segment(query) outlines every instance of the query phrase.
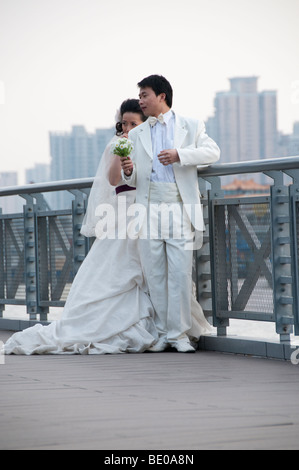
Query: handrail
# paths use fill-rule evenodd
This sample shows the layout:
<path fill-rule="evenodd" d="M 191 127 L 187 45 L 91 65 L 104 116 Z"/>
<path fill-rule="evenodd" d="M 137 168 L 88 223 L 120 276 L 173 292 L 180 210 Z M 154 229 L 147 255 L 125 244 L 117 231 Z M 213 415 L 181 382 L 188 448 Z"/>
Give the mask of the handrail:
<path fill-rule="evenodd" d="M 91 177 L 89 178 L 82 178 L 69 180 L 55 181 L 43 183 L 36 183 L 18 186 L 7 187 L 0 189 L 0 196 L 21 195 L 27 195 L 36 193 L 49 192 L 59 191 L 64 190 L 81 189 L 91 187 L 95 178 Z"/>
<path fill-rule="evenodd" d="M 226 176 L 240 174 L 266 172 L 276 170 L 285 170 L 299 168 L 299 156 L 291 156 L 289 157 L 257 160 L 251 161 L 217 164 L 212 165 L 204 169 L 199 169 L 197 174 L 201 177 L 207 177 Z M 7 187 L 0 189 L 0 197 L 14 195 L 27 195 L 42 192 L 47 192 L 77 189 L 89 188 L 92 186 L 94 179 L 92 176 L 87 178 L 82 178 L 69 180 L 55 181 L 43 183 L 36 183 L 18 186 Z"/>
<path fill-rule="evenodd" d="M 299 168 L 299 156 L 292 156 L 290 157 L 267 159 L 255 160 L 253 161 L 237 162 L 222 164 L 216 164 L 209 167 L 203 170 L 199 170 L 199 176 L 227 176 L 239 174 L 267 172 L 277 170 L 286 170 L 290 169 Z"/>

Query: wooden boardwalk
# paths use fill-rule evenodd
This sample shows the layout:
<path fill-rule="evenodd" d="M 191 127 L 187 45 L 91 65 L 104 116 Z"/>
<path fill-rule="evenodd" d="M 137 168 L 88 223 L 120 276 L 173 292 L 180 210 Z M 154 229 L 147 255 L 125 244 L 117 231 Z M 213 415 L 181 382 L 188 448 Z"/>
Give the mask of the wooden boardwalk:
<path fill-rule="evenodd" d="M 116 450 L 151 450 L 252 449 L 299 449 L 299 368 L 289 362 L 204 351 L 199 351 L 195 354 L 164 353 L 93 356 L 8 356 L 0 367 L 0 449 L 101 449 L 109 451 Z M 11 333 L 1 331 L 0 340 L 5 341 Z"/>

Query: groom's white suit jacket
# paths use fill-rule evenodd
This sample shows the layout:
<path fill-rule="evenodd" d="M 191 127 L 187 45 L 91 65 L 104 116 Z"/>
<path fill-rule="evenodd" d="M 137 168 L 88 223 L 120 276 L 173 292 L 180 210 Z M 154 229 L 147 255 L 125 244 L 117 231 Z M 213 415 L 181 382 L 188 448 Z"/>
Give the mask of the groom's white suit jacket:
<path fill-rule="evenodd" d="M 204 227 L 198 183 L 197 169 L 206 167 L 218 161 L 220 157 L 220 151 L 217 145 L 206 133 L 204 122 L 175 115 L 174 147 L 178 152 L 181 161 L 173 164 L 173 168 L 177 185 L 184 205 L 193 226 L 196 230 L 203 231 Z M 134 144 L 134 150 L 132 154 L 132 159 L 134 163 L 134 170 L 131 177 L 125 177 L 126 183 L 132 186 L 136 186 L 136 203 L 141 204 L 148 208 L 149 200 L 150 180 L 152 171 L 153 157 L 150 125 L 147 121 L 130 131 L 129 138 Z M 190 208 L 196 206 L 196 212 Z"/>

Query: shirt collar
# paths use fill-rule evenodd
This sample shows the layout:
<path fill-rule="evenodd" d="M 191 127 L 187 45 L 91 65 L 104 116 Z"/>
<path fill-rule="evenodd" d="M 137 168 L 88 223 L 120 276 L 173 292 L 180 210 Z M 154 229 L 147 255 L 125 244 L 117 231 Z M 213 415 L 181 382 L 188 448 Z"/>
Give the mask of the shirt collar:
<path fill-rule="evenodd" d="M 174 117 L 174 114 L 172 110 L 170 109 L 169 111 L 163 114 L 165 124 L 168 125 L 169 121 Z"/>

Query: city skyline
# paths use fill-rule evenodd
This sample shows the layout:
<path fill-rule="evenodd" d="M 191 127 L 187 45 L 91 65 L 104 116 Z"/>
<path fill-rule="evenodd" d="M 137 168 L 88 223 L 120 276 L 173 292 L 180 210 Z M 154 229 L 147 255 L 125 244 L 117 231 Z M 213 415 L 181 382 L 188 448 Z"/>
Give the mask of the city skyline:
<path fill-rule="evenodd" d="M 277 113 L 277 95 L 276 91 L 270 90 L 258 91 L 258 77 L 235 77 L 230 79 L 230 90 L 217 92 L 214 100 L 215 108 L 215 113 L 207 120 L 207 129 L 208 133 L 217 143 L 221 149 L 223 162 L 226 163 L 237 161 L 244 161 L 278 157 L 278 142 Z"/>
<path fill-rule="evenodd" d="M 223 91 L 216 91 L 214 98 L 214 115 L 208 117 L 205 121 L 208 133 L 220 146 L 222 150 L 222 163 L 229 162 L 292 155 L 286 150 L 289 148 L 296 151 L 294 155 L 298 153 L 299 146 L 298 141 L 298 135 L 299 121 L 294 122 L 292 133 L 287 135 L 282 133 L 277 126 L 277 95 L 275 90 L 264 90 L 259 93 L 257 82 L 259 77 L 233 77 L 229 78 L 231 89 Z M 87 130 L 83 124 L 79 125 L 72 125 L 70 130 L 57 131 L 52 129 L 48 134 L 50 159 L 47 163 L 36 162 L 30 167 L 24 168 L 23 183 L 41 182 L 65 179 L 78 178 L 81 174 L 85 177 L 94 176 L 100 158 L 107 141 L 107 136 L 113 133 L 114 126 L 109 128 L 94 129 L 94 133 Z M 256 129 L 257 133 L 257 139 L 252 151 L 244 158 L 240 152 L 240 144 L 235 145 L 233 139 L 226 146 L 225 139 L 219 135 L 219 122 L 216 130 L 214 121 L 219 113 L 219 100 L 223 101 L 224 107 L 223 111 L 230 109 L 230 115 L 235 121 L 236 115 L 231 113 L 234 108 L 235 94 L 243 93 L 249 90 L 253 95 L 253 100 L 258 99 L 266 102 L 273 108 L 268 119 L 267 126 L 272 125 L 268 130 L 273 134 L 270 140 L 266 136 L 259 136 L 258 123 Z M 80 165 L 80 171 L 75 171 L 75 167 L 69 164 L 65 167 L 64 158 L 70 160 L 72 156 L 70 150 L 65 148 L 67 140 L 76 136 L 85 138 L 88 146 L 88 140 L 103 139 L 98 151 L 94 152 L 92 159 L 87 158 L 86 148 L 83 153 L 85 160 L 80 163 L 77 153 L 79 148 L 74 147 L 74 165 Z M 230 134 L 231 123 L 222 123 L 222 132 L 223 136 Z M 243 126 L 243 137 L 250 141 L 252 136 L 244 134 L 247 124 L 241 121 L 232 125 Z M 0 176 L 7 177 L 16 172 L 0 170 Z M 245 90 L 232 89 L 243 83 L 251 89 Z M 252 114 L 245 106 L 243 112 Z M 257 113 L 257 123 L 261 118 Z M 234 102 L 229 103 L 232 97 Z M 275 120 L 271 125 L 271 119 Z M 58 163 L 59 159 L 63 159 Z"/>
<path fill-rule="evenodd" d="M 183 4 L 176 0 L 152 1 L 144 11 L 137 0 L 131 0 L 125 5 L 119 1 L 111 3 L 100 0 L 26 0 L 0 0 L 0 172 L 18 170 L 22 181 L 25 170 L 37 163 L 50 163 L 49 131 L 69 131 L 73 125 L 84 125 L 88 132 L 113 126 L 116 110 L 124 99 L 138 96 L 137 82 L 146 75 L 159 73 L 169 78 L 174 90 L 174 110 L 180 114 L 205 120 L 214 113 L 213 100 L 218 90 L 228 89 L 228 78 L 240 76 L 259 76 L 259 91 L 277 90 L 278 130 L 286 134 L 292 132 L 293 123 L 299 120 L 299 70 L 297 46 L 299 42 L 299 31 L 297 24 L 299 5 L 297 0 L 236 0 L 220 1 L 186 0 Z"/>
<path fill-rule="evenodd" d="M 214 114 L 205 120 L 208 135 L 214 139 L 222 150 L 222 163 L 292 155 L 287 152 L 287 148 L 295 149 L 297 154 L 299 149 L 298 138 L 299 120 L 293 123 L 292 134 L 283 134 L 277 127 L 277 93 L 273 90 L 258 91 L 258 76 L 250 77 L 230 77 L 230 90 L 216 91 L 214 98 Z M 115 127 L 94 129 L 94 133 L 87 130 L 84 124 L 72 125 L 70 130 L 52 130 L 48 133 L 50 161 L 44 163 L 36 162 L 30 167 L 24 168 L 24 184 L 75 178 L 79 178 L 81 174 L 85 177 L 92 177 L 95 173 L 101 156 L 107 142 L 107 136 L 112 135 Z M 236 104 L 235 100 L 237 95 L 244 96 L 243 109 L 244 116 L 251 116 L 250 128 L 254 124 L 255 132 L 247 135 L 246 128 L 249 122 L 244 121 L 240 114 L 238 122 L 234 122 L 240 111 L 234 109 Z M 250 152 L 242 155 L 242 145 L 233 141 L 241 137 L 230 133 L 235 126 L 241 130 L 244 138 L 249 144 L 257 131 L 256 140 Z M 268 129 L 264 136 L 260 135 L 261 117 L 258 112 L 262 103 L 265 108 L 271 108 L 270 115 L 264 123 Z M 80 137 L 85 141 L 82 155 L 85 159 L 80 162 L 77 154 L 80 147 Z M 71 149 L 73 144 L 67 143 L 69 139 L 78 139 L 79 147 L 76 143 L 73 150 L 74 165 L 71 165 L 72 153 Z M 233 122 L 221 122 L 219 112 L 228 114 Z M 96 145 L 98 138 L 100 144 L 99 149 L 88 156 L 88 147 Z M 19 172 L 0 170 L 0 175 L 3 179 Z M 251 108 L 256 99 L 260 100 L 253 107 L 257 106 L 253 113 Z M 225 138 L 228 134 L 233 137 L 227 144 Z M 251 95 L 249 109 L 246 109 L 246 102 Z M 256 127 L 254 123 L 254 117 L 256 113 Z M 272 136 L 269 141 L 269 130 Z M 246 99 L 246 92 L 250 93 Z M 79 172 L 75 169 L 79 165 Z M 237 89 L 241 86 L 245 89 Z M 66 166 L 66 158 L 68 162 Z"/>
<path fill-rule="evenodd" d="M 70 132 L 50 132 L 51 161 L 50 166 L 50 179 L 54 181 L 61 180 L 74 179 L 84 177 L 91 177 L 95 176 L 101 158 L 107 144 L 113 136 L 115 128 L 105 129 L 96 129 L 94 133 L 87 132 L 84 126 L 73 126 Z M 60 209 L 68 207 L 72 198 L 71 195 L 64 192 L 57 192 L 52 195 L 52 206 Z"/>

